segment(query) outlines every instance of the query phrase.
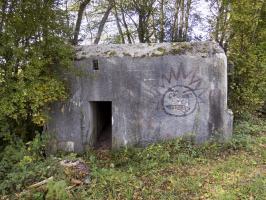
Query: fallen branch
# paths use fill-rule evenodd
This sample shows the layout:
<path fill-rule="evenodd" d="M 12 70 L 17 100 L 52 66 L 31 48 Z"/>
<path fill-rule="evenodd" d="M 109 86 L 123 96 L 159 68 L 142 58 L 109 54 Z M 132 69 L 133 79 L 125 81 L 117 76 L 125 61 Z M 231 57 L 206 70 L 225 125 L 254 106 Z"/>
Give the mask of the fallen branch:
<path fill-rule="evenodd" d="M 71 185 L 73 186 L 69 186 L 65 189 L 68 191 L 76 187 L 78 185 Z"/>
<path fill-rule="evenodd" d="M 50 177 L 40 182 L 34 184 L 28 187 L 30 189 L 36 188 L 41 186 L 47 183 L 52 180 L 53 180 L 53 176 Z"/>

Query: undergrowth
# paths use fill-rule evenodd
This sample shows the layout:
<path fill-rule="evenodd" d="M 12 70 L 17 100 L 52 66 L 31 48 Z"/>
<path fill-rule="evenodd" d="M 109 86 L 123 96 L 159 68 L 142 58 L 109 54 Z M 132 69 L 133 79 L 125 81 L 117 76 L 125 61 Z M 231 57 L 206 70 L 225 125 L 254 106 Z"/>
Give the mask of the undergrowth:
<path fill-rule="evenodd" d="M 146 148 L 127 148 L 116 151 L 90 151 L 82 155 L 73 154 L 44 157 L 43 152 L 43 139 L 39 136 L 32 142 L 28 144 L 18 142 L 7 146 L 1 154 L 0 169 L 0 199 L 77 199 L 93 199 L 97 200 L 104 199 L 262 199 L 266 199 L 266 122 L 256 118 L 235 122 L 235 127 L 232 139 L 225 143 L 210 142 L 200 145 L 195 145 L 188 141 L 179 139 L 151 145 Z M 81 158 L 86 161 L 90 169 L 90 183 L 71 188 L 71 183 L 59 165 L 59 160 L 66 159 L 72 159 Z M 42 187 L 34 189 L 29 189 L 30 185 L 48 178 L 53 176 L 53 180 Z"/>

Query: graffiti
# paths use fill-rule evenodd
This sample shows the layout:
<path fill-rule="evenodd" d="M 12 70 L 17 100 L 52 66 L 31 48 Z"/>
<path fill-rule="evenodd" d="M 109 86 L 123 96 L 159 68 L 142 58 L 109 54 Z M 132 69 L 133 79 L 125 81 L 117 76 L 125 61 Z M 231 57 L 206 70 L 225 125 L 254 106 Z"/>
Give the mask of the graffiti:
<path fill-rule="evenodd" d="M 199 109 L 200 104 L 206 102 L 206 95 L 204 95 L 207 90 L 206 86 L 205 81 L 201 78 L 199 68 L 195 66 L 192 70 L 188 70 L 181 63 L 179 66 L 168 68 L 168 72 L 161 74 L 159 78 L 159 84 L 156 78 L 148 73 L 144 73 L 144 82 L 142 82 L 142 91 L 144 95 L 142 95 L 142 100 L 145 104 L 144 108 L 148 108 L 154 111 L 151 115 L 152 116 L 156 115 L 160 113 L 159 111 L 163 111 L 165 114 L 176 117 L 184 117 L 194 113 L 195 111 Z"/>
<path fill-rule="evenodd" d="M 206 89 L 201 87 L 203 80 L 197 76 L 198 72 L 197 70 L 186 72 L 182 65 L 180 66 L 176 72 L 172 67 L 170 70 L 170 74 L 162 74 L 162 83 L 160 89 L 163 93 L 162 98 L 162 105 L 163 109 L 166 114 L 178 117 L 182 117 L 187 116 L 191 114 L 198 108 L 200 103 L 203 103 L 202 95 Z"/>
<path fill-rule="evenodd" d="M 193 112 L 196 108 L 197 104 L 197 97 L 193 90 L 189 87 L 180 85 L 176 85 L 175 87 L 169 88 L 163 97 L 163 105 L 164 111 L 168 114 L 178 116 L 183 116 L 188 115 Z"/>

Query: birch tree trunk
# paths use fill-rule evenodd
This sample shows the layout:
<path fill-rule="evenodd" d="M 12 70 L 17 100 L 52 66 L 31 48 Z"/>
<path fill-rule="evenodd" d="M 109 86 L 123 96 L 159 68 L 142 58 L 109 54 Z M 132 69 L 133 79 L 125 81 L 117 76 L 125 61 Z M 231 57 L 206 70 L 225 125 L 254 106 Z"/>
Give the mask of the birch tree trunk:
<path fill-rule="evenodd" d="M 128 27 L 125 17 L 124 13 L 124 9 L 122 7 L 121 12 L 122 10 L 121 14 L 122 12 L 122 18 L 123 24 L 126 30 L 126 34 L 127 38 L 129 44 L 132 44 L 131 35 L 129 30 Z"/>
<path fill-rule="evenodd" d="M 118 30 L 121 37 L 122 43 L 125 44 L 125 40 L 123 32 L 120 24 L 120 20 L 117 12 L 117 8 L 115 2 L 114 3 L 114 13 L 115 17 Z"/>
<path fill-rule="evenodd" d="M 184 6 L 184 1 L 186 0 L 181 0 L 181 12 L 180 21 L 180 25 L 178 37 L 178 41 L 183 41 L 183 34 L 184 20 L 184 11 L 185 7 Z"/>
<path fill-rule="evenodd" d="M 164 40 L 164 0 L 161 0 L 160 3 L 160 28 L 159 41 L 161 44 Z"/>
<path fill-rule="evenodd" d="M 86 7 L 90 2 L 90 0 L 86 0 L 84 1 L 80 4 L 78 12 L 78 16 L 76 22 L 74 33 L 74 36 L 72 44 L 75 45 L 79 44 L 78 43 L 78 37 L 80 32 L 80 28 L 81 24 L 84 11 L 86 8 Z"/>
<path fill-rule="evenodd" d="M 191 7 L 192 0 L 187 0 L 186 8 L 185 23 L 185 28 L 183 37 L 186 42 L 188 39 L 188 33 L 189 19 Z"/>
<path fill-rule="evenodd" d="M 179 12 L 180 4 L 180 0 L 176 0 L 175 5 L 175 10 L 174 19 L 172 31 L 172 41 L 175 42 L 178 40 L 178 33 L 179 17 Z"/>
<path fill-rule="evenodd" d="M 104 15 L 100 23 L 96 37 L 94 41 L 94 44 L 98 44 L 100 40 L 104 27 L 105 24 L 111 11 L 113 7 L 113 4 L 111 3 L 109 3 L 109 5 L 105 13 L 104 14 Z"/>

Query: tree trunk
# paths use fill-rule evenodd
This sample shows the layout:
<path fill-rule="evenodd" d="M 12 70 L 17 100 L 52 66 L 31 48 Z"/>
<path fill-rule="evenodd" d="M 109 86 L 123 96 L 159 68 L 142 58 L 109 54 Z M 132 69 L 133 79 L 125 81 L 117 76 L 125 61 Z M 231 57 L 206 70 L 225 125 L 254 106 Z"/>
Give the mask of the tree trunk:
<path fill-rule="evenodd" d="M 183 35 L 184 21 L 184 8 L 185 10 L 184 5 L 184 1 L 186 0 L 181 0 L 181 12 L 180 21 L 180 25 L 178 37 L 178 41 L 183 41 Z"/>
<path fill-rule="evenodd" d="M 221 21 L 223 14 L 223 12 L 222 14 L 224 8 L 223 3 L 222 4 L 219 8 L 217 17 L 216 18 L 216 23 L 215 27 L 214 38 L 216 42 L 219 42 L 219 34 L 221 27 Z"/>
<path fill-rule="evenodd" d="M 179 21 L 178 17 L 179 19 L 179 14 L 180 0 L 176 0 L 175 6 L 175 10 L 174 19 L 172 33 L 172 41 L 175 42 L 178 40 L 178 29 Z"/>
<path fill-rule="evenodd" d="M 219 41 L 220 46 L 226 51 L 225 49 L 226 31 L 228 30 L 227 27 L 227 23 L 228 19 L 227 21 L 228 15 L 228 7 L 225 12 L 222 14 L 224 15 L 223 18 L 223 26 L 221 31 L 221 35 Z"/>
<path fill-rule="evenodd" d="M 138 34 L 139 42 L 142 43 L 144 43 L 145 32 L 144 21 L 144 13 L 143 15 L 141 11 L 139 14 L 139 19 Z"/>
<path fill-rule="evenodd" d="M 132 44 L 131 35 L 129 30 L 128 27 L 125 17 L 123 8 L 122 10 L 121 8 L 122 14 L 122 18 L 123 24 L 126 30 L 126 34 L 127 38 L 129 44 Z"/>
<path fill-rule="evenodd" d="M 152 15 L 152 24 L 153 32 L 155 32 L 154 37 L 155 37 L 155 41 L 159 41 L 159 33 L 156 32 L 157 29 L 156 28 L 155 22 L 156 20 L 154 15 Z"/>
<path fill-rule="evenodd" d="M 0 28 L 0 34 L 3 30 L 3 29 L 5 18 L 6 13 L 7 1 L 5 0 L 2 4 L 1 13 L 2 11 L 1 15 Z"/>
<path fill-rule="evenodd" d="M 160 28 L 159 41 L 161 44 L 164 40 L 164 0 L 161 0 L 160 3 Z"/>
<path fill-rule="evenodd" d="M 110 3 L 105 13 L 104 14 L 104 15 L 100 23 L 96 37 L 94 41 L 94 44 L 98 44 L 100 40 L 104 27 L 105 24 L 111 11 L 113 7 L 113 5 L 114 4 Z"/>
<path fill-rule="evenodd" d="M 66 14 L 67 27 L 70 28 L 70 21 L 68 13 L 67 16 Z M 67 13 L 69 12 L 68 7 L 68 0 L 66 0 L 65 3 L 65 10 Z"/>
<path fill-rule="evenodd" d="M 79 7 L 77 20 L 76 23 L 74 33 L 74 37 L 72 43 L 73 45 L 77 45 L 78 43 L 78 37 L 80 32 L 80 28 L 82 20 L 82 18 L 84 11 L 86 7 L 90 2 L 90 0 L 86 0 L 82 2 Z"/>
<path fill-rule="evenodd" d="M 120 24 L 120 21 L 117 11 L 117 9 L 114 1 L 114 12 L 116 20 L 117 27 L 120 35 L 121 37 L 122 43 L 125 44 L 125 40 L 123 32 Z"/>
<path fill-rule="evenodd" d="M 188 0 L 187 3 L 186 12 L 185 19 L 185 23 L 184 38 L 186 42 L 188 39 L 187 37 L 188 33 L 189 19 L 191 6 L 192 0 Z"/>

